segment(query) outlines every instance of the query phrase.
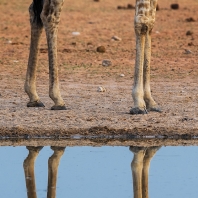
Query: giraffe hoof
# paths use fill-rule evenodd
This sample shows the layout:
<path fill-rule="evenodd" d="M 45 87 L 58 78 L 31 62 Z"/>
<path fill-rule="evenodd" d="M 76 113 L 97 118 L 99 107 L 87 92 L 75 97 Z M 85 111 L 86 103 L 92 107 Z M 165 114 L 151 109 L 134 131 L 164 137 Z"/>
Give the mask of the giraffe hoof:
<path fill-rule="evenodd" d="M 66 110 L 66 109 L 65 105 L 62 106 L 58 105 L 60 106 L 55 106 L 55 105 L 51 107 L 51 110 Z"/>
<path fill-rule="evenodd" d="M 63 150 L 64 151 L 66 147 L 53 146 L 51 146 L 51 148 L 53 151 L 58 150 L 58 151 L 61 150 L 62 151 Z"/>
<path fill-rule="evenodd" d="M 141 151 L 145 152 L 147 148 L 148 147 L 140 147 L 134 146 L 130 146 L 129 149 L 131 152 L 136 153 L 139 151 Z"/>
<path fill-rule="evenodd" d="M 35 101 L 33 102 L 29 102 L 27 103 L 27 107 L 45 107 L 43 103 L 40 101 Z"/>
<path fill-rule="evenodd" d="M 158 107 L 150 107 L 152 108 L 148 108 L 148 111 L 158 112 L 161 113 L 163 111 Z"/>
<path fill-rule="evenodd" d="M 34 146 L 36 147 L 32 146 L 26 146 L 27 149 L 33 151 L 38 152 L 44 147 L 42 146 Z"/>
<path fill-rule="evenodd" d="M 135 107 L 130 110 L 130 114 L 134 115 L 137 114 L 147 114 L 147 110 L 145 109 L 140 109 L 139 107 Z"/>

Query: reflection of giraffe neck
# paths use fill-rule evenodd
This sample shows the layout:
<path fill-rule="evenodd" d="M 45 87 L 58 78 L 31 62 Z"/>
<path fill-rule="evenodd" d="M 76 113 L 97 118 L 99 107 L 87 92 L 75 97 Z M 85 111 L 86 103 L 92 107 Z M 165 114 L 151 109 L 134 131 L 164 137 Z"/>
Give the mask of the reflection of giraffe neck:
<path fill-rule="evenodd" d="M 147 147 L 149 148 L 143 147 L 130 147 L 130 150 L 134 153 L 134 157 L 132 162 L 131 165 L 133 180 L 133 186 L 134 194 L 134 198 L 147 198 L 149 197 L 148 190 L 148 176 L 150 164 L 150 162 L 153 157 L 157 151 L 160 147 Z"/>
<path fill-rule="evenodd" d="M 27 147 L 27 148 L 29 151 L 29 153 L 27 157 L 24 161 L 24 165 L 23 163 L 26 181 L 27 193 L 28 198 L 37 198 L 35 181 L 34 168 L 35 161 L 39 153 L 39 151 L 43 148 L 41 147 Z M 65 148 L 66 147 L 51 147 L 54 151 L 53 155 L 49 158 L 48 163 L 48 190 L 47 197 L 50 198 L 55 198 L 56 196 L 56 188 L 57 176 L 58 168 L 61 156 L 63 155 Z"/>

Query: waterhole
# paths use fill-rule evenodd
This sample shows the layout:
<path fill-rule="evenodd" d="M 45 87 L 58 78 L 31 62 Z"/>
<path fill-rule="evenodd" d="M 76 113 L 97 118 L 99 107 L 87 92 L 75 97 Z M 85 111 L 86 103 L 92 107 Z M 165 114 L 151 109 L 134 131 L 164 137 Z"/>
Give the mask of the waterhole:
<path fill-rule="evenodd" d="M 1 158 L 0 163 L 1 170 L 0 185 L 1 186 L 0 197 L 7 198 L 11 197 L 20 198 L 26 197 L 31 198 L 39 197 L 76 198 L 107 198 L 111 197 L 118 198 L 129 198 L 133 197 L 137 198 L 147 196 L 142 191 L 148 191 L 150 198 L 154 197 L 167 198 L 176 198 L 187 197 L 196 198 L 198 193 L 197 185 L 198 181 L 198 146 L 193 146 L 141 147 L 133 146 L 129 151 L 129 146 L 112 146 L 104 145 L 99 147 L 89 146 L 55 147 L 45 146 L 46 147 L 19 146 L 15 147 L 11 146 L 0 146 L 0 154 Z M 148 158 L 147 150 L 156 149 L 150 158 L 150 168 L 148 171 L 148 182 L 144 179 L 138 184 L 138 179 L 137 175 L 140 174 L 140 178 L 144 176 L 143 170 L 146 163 L 141 162 L 142 153 Z M 135 150 L 136 159 L 133 155 Z M 137 187 L 141 187 L 138 192 Z"/>

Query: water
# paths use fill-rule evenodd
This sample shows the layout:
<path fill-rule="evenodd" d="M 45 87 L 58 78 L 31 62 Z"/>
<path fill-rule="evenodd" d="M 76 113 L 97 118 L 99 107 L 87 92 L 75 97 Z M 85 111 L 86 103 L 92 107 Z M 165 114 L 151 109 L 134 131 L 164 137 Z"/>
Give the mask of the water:
<path fill-rule="evenodd" d="M 67 147 L 60 161 L 58 172 L 56 196 L 58 198 L 94 198 L 107 198 L 111 197 L 118 198 L 129 198 L 133 197 L 133 184 L 131 168 L 131 162 L 133 158 L 133 153 L 129 151 L 129 147 L 112 147 L 108 146 L 98 147 L 91 147 L 85 146 L 83 147 Z M 198 181 L 198 147 L 194 146 L 183 147 L 179 146 L 175 147 L 163 147 L 159 149 L 151 161 L 149 176 L 149 197 L 170 198 L 180 198 L 185 197 L 196 198 L 198 193 L 197 185 Z M 0 163 L 0 184 L 1 188 L 0 193 L 0 197 L 5 198 L 13 197 L 18 198 L 28 197 L 27 195 L 23 163 L 28 154 L 28 150 L 24 146 L 18 147 L 1 146 L 0 153 L 1 158 Z M 40 152 L 35 162 L 35 177 L 37 198 L 47 197 L 48 171 L 48 159 L 54 152 L 48 147 L 44 147 Z"/>

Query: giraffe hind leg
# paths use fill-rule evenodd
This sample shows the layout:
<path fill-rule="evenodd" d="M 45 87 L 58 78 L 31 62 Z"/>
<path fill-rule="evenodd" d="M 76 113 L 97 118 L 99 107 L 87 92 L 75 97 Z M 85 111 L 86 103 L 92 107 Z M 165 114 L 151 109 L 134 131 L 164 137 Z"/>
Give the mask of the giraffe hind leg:
<path fill-rule="evenodd" d="M 32 4 L 30 5 L 29 10 L 30 15 L 31 33 L 31 37 L 30 50 L 28 64 L 26 75 L 26 79 L 24 87 L 25 89 L 25 91 L 28 95 L 30 100 L 27 104 L 27 107 L 44 107 L 44 105 L 40 100 L 36 90 L 36 74 L 38 57 L 39 47 L 39 43 L 43 28 L 43 26 L 42 22 L 40 18 L 40 14 L 42 10 L 42 1 L 38 0 L 34 0 Z"/>

